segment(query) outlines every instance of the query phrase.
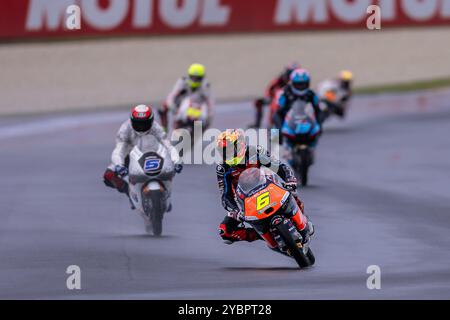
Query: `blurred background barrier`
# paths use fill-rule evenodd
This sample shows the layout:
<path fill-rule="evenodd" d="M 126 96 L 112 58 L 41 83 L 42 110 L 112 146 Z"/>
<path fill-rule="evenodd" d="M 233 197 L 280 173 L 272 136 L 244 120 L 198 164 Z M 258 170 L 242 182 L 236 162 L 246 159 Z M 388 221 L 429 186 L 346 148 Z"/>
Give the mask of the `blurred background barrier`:
<path fill-rule="evenodd" d="M 205 63 L 217 100 L 245 100 L 262 94 L 267 84 L 288 63 L 296 61 L 311 71 L 314 85 L 319 81 L 335 76 L 342 68 L 354 71 L 356 88 L 445 78 L 450 78 L 450 47 L 447 42 L 450 37 L 450 0 L 434 0 L 378 1 L 382 9 L 382 30 L 369 31 L 366 27 L 366 6 L 376 2 L 367 0 L 342 1 L 308 0 L 163 0 L 97 0 L 82 1 L 64 0 L 17 0 L 0 2 L 0 37 L 4 42 L 0 47 L 0 85 L 1 91 L 0 114 L 10 114 L 120 107 L 136 103 L 162 102 L 178 77 L 184 74 L 189 64 L 196 62 Z M 73 3 L 80 4 L 82 22 L 80 31 L 67 31 L 64 26 L 65 8 Z M 73 41 L 21 41 L 29 39 L 61 39 Z M 293 32 L 266 32 L 286 30 Z M 395 29 L 389 26 L 404 26 Z"/>
<path fill-rule="evenodd" d="M 378 4 L 381 8 L 383 27 L 423 25 L 450 25 L 450 0 L 332 0 L 166 0 L 16 0 L 0 2 L 0 38 L 5 39 L 25 38 L 145 34 L 149 35 L 170 34 L 276 31 L 296 30 L 365 28 L 368 16 L 367 9 L 371 4 Z M 65 23 L 67 16 L 66 9 L 73 4 L 80 5 L 81 11 L 82 29 L 73 31 L 66 30 Z"/>

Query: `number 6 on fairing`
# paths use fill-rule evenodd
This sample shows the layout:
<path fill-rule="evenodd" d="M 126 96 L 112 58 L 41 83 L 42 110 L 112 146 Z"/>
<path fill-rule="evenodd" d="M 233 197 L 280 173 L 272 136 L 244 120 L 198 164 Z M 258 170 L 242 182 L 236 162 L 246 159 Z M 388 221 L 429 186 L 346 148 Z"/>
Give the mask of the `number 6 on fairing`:
<path fill-rule="evenodd" d="M 257 197 L 256 202 L 256 209 L 259 210 L 260 210 L 266 207 L 270 204 L 270 193 L 268 192 L 266 192 Z"/>

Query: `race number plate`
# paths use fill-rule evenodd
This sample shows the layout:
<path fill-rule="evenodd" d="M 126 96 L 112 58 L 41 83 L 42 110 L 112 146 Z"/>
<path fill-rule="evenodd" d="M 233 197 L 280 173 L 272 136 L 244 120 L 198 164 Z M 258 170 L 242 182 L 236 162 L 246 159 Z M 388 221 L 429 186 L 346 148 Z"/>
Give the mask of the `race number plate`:
<path fill-rule="evenodd" d="M 145 174 L 152 176 L 158 175 L 162 170 L 164 162 L 164 159 L 157 154 L 153 152 L 149 152 L 149 153 L 144 154 L 139 161 L 140 164 Z"/>

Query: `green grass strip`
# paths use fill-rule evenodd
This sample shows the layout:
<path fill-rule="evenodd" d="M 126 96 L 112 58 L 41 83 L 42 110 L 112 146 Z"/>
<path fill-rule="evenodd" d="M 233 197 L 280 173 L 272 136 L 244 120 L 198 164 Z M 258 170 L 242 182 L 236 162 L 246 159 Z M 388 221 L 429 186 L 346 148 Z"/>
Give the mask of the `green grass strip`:
<path fill-rule="evenodd" d="M 422 90 L 431 89 L 435 89 L 439 88 L 450 87 L 450 77 L 448 78 L 444 78 L 431 80 L 427 80 L 411 82 L 404 83 L 390 84 L 375 86 L 371 86 L 356 88 L 355 92 L 359 94 L 376 94 L 380 93 L 401 92 L 406 92 Z"/>

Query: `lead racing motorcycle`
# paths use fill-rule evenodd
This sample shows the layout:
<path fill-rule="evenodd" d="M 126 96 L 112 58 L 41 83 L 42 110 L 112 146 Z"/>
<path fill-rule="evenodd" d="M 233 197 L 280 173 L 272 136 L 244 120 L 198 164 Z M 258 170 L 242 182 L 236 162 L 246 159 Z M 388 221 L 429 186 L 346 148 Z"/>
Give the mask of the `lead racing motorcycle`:
<path fill-rule="evenodd" d="M 300 211 L 296 201 L 288 190 L 284 188 L 282 179 L 276 174 L 265 167 L 258 168 L 251 168 L 246 170 L 240 175 L 236 189 L 237 202 L 241 210 L 241 219 L 246 223 L 253 227 L 266 241 L 267 232 L 277 245 L 277 251 L 294 259 L 300 268 L 312 266 L 315 262 L 315 258 L 310 246 L 310 239 L 304 239 L 292 218 Z"/>
<path fill-rule="evenodd" d="M 175 166 L 166 148 L 155 140 L 134 147 L 129 154 L 129 174 L 125 178 L 129 184 L 129 193 L 130 199 L 140 214 L 144 219 L 147 232 L 157 236 L 162 235 L 162 224 L 165 213 L 171 209 L 170 199 L 172 179 L 175 175 Z"/>

